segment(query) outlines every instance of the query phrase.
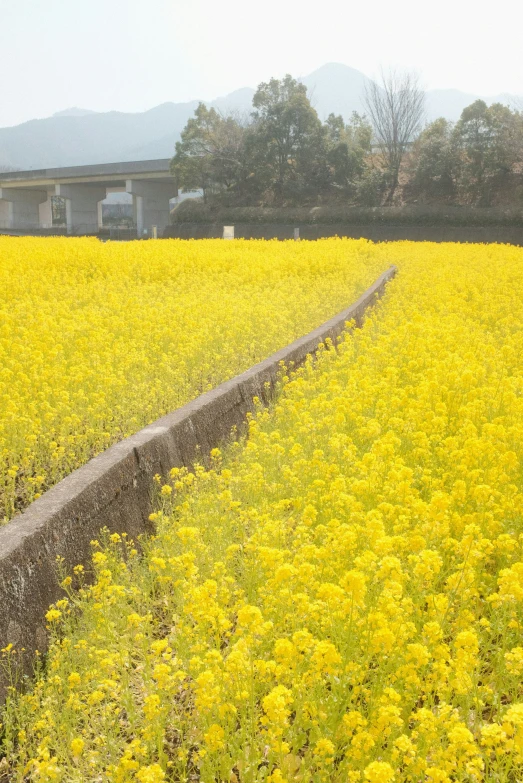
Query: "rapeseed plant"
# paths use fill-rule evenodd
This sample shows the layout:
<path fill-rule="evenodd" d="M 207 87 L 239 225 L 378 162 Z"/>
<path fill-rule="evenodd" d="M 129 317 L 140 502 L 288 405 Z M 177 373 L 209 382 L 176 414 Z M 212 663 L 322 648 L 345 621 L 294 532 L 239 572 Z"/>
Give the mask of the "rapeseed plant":
<path fill-rule="evenodd" d="M 315 327 L 352 302 L 382 272 L 380 259 L 373 259 L 364 248 L 339 242 L 310 244 L 248 241 L 177 241 L 103 244 L 93 239 L 0 237 L 0 522 L 6 522 L 48 488 L 105 448 L 245 369 Z"/>
<path fill-rule="evenodd" d="M 231 783 L 352 782 L 364 783 L 517 781 L 523 777 L 523 517 L 523 299 L 523 250 L 502 246 L 401 243 L 382 245 L 359 243 L 360 251 L 377 259 L 382 268 L 396 262 L 400 271 L 362 329 L 347 335 L 336 349 L 328 343 L 315 361 L 286 377 L 271 410 L 258 409 L 249 422 L 249 439 L 212 454 L 213 469 L 173 470 L 165 491 L 157 480 L 156 532 L 139 556 L 131 541 L 113 534 L 93 543 L 96 580 L 91 587 L 82 586 L 82 570 L 63 580 L 68 597 L 49 609 L 48 621 L 53 638 L 46 666 L 24 696 L 10 695 L 3 715 L 5 767 L 11 781 L 227 781 Z"/>

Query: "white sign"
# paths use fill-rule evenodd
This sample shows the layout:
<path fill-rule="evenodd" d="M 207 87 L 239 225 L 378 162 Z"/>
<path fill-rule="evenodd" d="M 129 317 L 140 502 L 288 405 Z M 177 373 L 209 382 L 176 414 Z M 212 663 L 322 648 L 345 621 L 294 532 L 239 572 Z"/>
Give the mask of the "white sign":
<path fill-rule="evenodd" d="M 234 226 L 224 226 L 223 229 L 223 239 L 234 239 Z"/>

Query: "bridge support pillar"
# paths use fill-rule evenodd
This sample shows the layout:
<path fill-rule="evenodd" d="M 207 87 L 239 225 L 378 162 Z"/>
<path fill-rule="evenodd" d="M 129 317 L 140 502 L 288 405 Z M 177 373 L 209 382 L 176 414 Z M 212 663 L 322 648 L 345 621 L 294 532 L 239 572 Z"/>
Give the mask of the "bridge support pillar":
<path fill-rule="evenodd" d="M 9 229 L 36 229 L 40 227 L 39 205 L 47 201 L 48 197 L 47 191 L 42 191 L 29 189 L 4 187 L 0 189 L 0 228 Z"/>
<path fill-rule="evenodd" d="M 56 184 L 55 189 L 55 195 L 60 196 L 66 199 L 66 221 L 68 234 L 92 234 L 97 233 L 100 227 L 100 211 L 98 206 L 99 202 L 106 198 L 106 187 L 88 184 Z"/>
<path fill-rule="evenodd" d="M 126 192 L 133 195 L 133 213 L 138 236 L 152 236 L 152 226 L 157 226 L 158 236 L 162 236 L 163 230 L 170 224 L 170 209 L 169 200 L 177 195 L 177 189 L 174 183 L 168 182 L 150 182 L 143 180 L 126 180 Z"/>
<path fill-rule="evenodd" d="M 53 228 L 52 198 L 48 193 L 48 197 L 46 201 L 39 204 L 39 219 L 40 227 L 46 229 Z"/>

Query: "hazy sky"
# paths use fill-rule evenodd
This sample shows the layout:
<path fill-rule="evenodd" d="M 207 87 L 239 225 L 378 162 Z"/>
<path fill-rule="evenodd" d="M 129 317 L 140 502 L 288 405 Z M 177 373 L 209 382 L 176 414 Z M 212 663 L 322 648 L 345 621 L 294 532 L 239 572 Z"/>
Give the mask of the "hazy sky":
<path fill-rule="evenodd" d="M 39 0 L 0 0 L 1 65 L 0 78 L 0 126 L 14 124 L 73 106 L 98 110 L 141 111 L 163 102 L 213 98 L 243 86 L 255 86 L 261 81 L 287 73 L 302 77 L 326 62 L 341 62 L 375 76 L 381 64 L 419 69 L 426 88 L 454 88 L 485 95 L 508 92 L 523 95 L 523 68 L 521 57 L 523 6 L 520 0 L 440 0 L 428 3 L 417 0 L 372 0 L 352 2 L 345 0 L 257 0 Z"/>

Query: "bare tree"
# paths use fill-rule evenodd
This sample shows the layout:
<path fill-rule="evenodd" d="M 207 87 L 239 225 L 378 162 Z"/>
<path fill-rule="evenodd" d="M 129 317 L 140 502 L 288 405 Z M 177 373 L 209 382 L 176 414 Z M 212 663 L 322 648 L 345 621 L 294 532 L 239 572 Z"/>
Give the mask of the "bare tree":
<path fill-rule="evenodd" d="M 373 81 L 367 82 L 364 95 L 364 102 L 372 124 L 376 142 L 383 156 L 389 178 L 389 187 L 385 203 L 390 205 L 398 185 L 400 167 L 408 146 L 421 130 L 425 113 L 425 94 L 420 85 L 419 75 L 408 71 L 400 72 L 392 68 L 386 72 L 382 68 L 380 83 Z"/>
<path fill-rule="evenodd" d="M 523 96 L 518 96 L 506 94 L 502 96 L 505 104 L 514 112 L 523 113 Z"/>

